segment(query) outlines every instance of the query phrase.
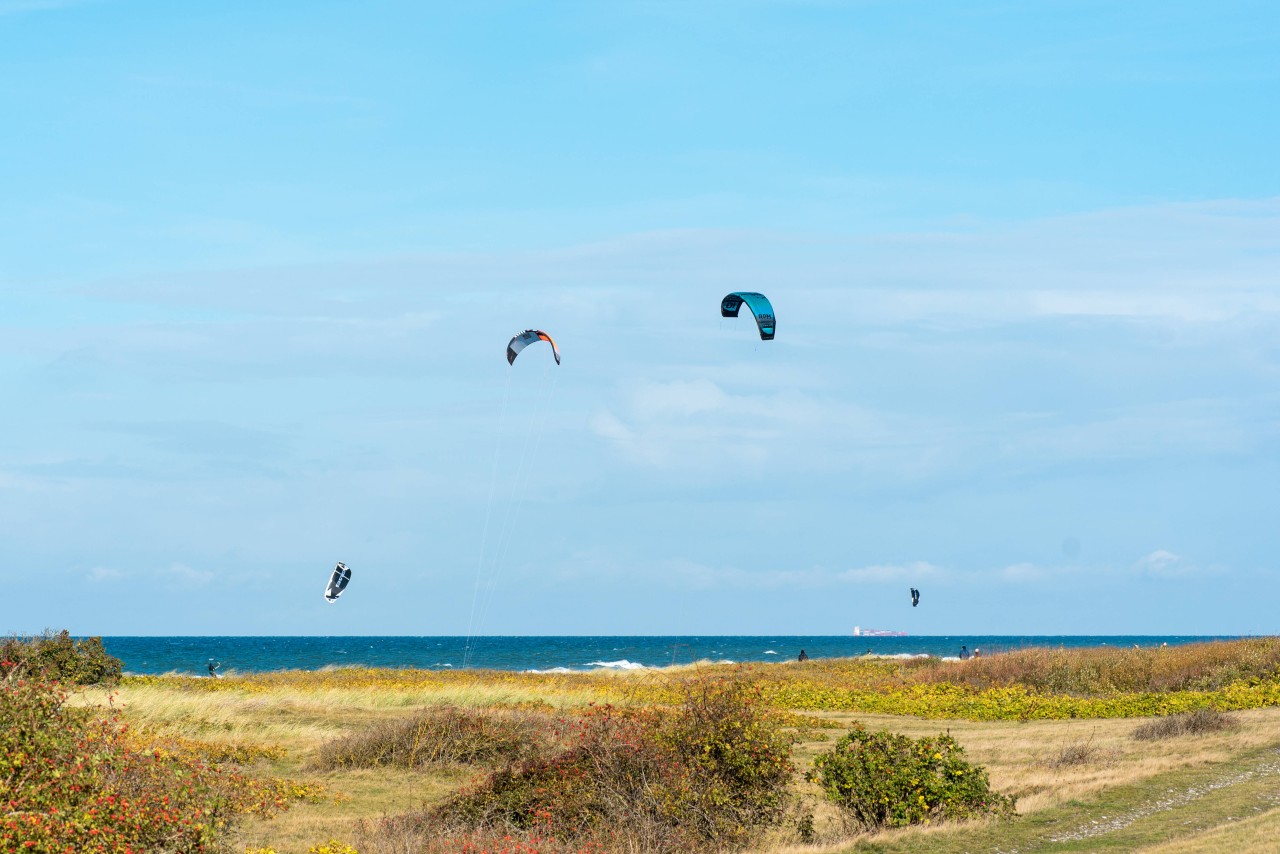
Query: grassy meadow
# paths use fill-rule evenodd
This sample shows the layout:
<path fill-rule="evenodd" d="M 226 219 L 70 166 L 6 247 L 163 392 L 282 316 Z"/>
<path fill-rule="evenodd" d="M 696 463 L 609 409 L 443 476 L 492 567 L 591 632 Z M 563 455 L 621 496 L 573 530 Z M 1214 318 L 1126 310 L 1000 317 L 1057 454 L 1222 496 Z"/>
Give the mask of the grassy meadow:
<path fill-rule="evenodd" d="M 169 675 L 125 677 L 117 687 L 83 689 L 75 702 L 113 706 L 136 732 L 200 745 L 238 759 L 255 773 L 323 786 L 325 797 L 300 800 L 285 812 L 238 824 L 227 844 L 230 851 L 308 852 L 334 839 L 365 854 L 414 850 L 607 851 L 609 847 L 518 847 L 424 847 L 377 830 L 381 820 L 424 811 L 475 784 L 495 765 L 438 758 L 441 730 L 414 729 L 410 721 L 430 710 L 458 710 L 450 720 L 488 722 L 514 735 L 510 750 L 560 721 L 573 721 L 586 710 L 612 707 L 640 711 L 676 704 L 690 680 L 721 679 L 749 686 L 791 741 L 791 798 L 784 817 L 755 834 L 743 850 L 766 852 L 1188 851 L 1273 851 L 1280 834 L 1280 639 L 1259 639 L 1151 649 L 1023 650 L 966 662 L 864 658 L 746 665 L 700 665 L 648 671 L 542 674 L 478 671 L 448 672 L 351 668 L 228 675 L 218 680 Z M 971 762 L 986 769 L 992 790 L 1016 797 L 1017 817 L 946 822 L 872 831 L 857 827 L 805 774 L 854 722 L 915 737 L 950 733 Z M 361 755 L 392 756 L 391 738 L 409 741 L 395 750 L 433 756 L 430 762 L 389 761 L 359 767 Z M 639 850 L 633 839 L 616 850 Z M 475 739 L 493 739 L 482 725 Z"/>

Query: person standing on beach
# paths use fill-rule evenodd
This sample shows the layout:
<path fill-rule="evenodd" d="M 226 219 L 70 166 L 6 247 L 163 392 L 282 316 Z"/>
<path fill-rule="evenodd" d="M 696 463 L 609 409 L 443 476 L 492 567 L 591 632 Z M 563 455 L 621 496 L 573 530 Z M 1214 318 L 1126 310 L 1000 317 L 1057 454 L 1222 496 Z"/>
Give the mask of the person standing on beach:
<path fill-rule="evenodd" d="M 968 650 L 966 645 L 962 645 L 959 656 L 961 660 L 967 660 L 970 658 L 970 654 Z"/>
<path fill-rule="evenodd" d="M 798 661 L 802 661 L 801 662 L 809 660 L 809 657 L 804 649 L 801 649 L 798 657 Z"/>

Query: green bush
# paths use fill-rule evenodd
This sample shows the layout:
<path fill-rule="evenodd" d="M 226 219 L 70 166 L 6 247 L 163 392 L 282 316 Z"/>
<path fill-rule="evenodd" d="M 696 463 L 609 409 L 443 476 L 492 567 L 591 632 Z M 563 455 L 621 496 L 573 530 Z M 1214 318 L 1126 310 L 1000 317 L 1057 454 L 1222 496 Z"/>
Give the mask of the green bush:
<path fill-rule="evenodd" d="M 760 689 L 738 681 L 721 679 L 694 679 L 682 685 L 683 702 L 657 728 L 656 741 L 680 772 L 679 796 L 672 800 L 672 814 L 681 824 L 695 830 L 702 839 L 745 842 L 755 828 L 774 824 L 782 818 L 792 793 L 789 785 L 794 771 L 789 752 L 794 739 L 782 730 L 787 721 L 769 710 L 761 697 Z"/>
<path fill-rule="evenodd" d="M 1014 813 L 1015 799 L 991 791 L 985 770 L 964 760 L 962 747 L 947 734 L 917 739 L 884 731 L 870 733 L 859 723 L 837 742 L 833 750 L 817 757 L 808 778 L 818 783 L 827 797 L 867 829 L 894 827 L 987 815 L 1008 816 Z"/>
<path fill-rule="evenodd" d="M 763 827 L 782 821 L 791 796 L 790 738 L 779 721 L 764 707 L 755 691 L 738 682 L 700 679 L 682 686 L 683 702 L 672 708 L 620 709 L 609 706 L 594 707 L 579 718 L 560 721 L 552 741 L 559 746 L 539 756 L 504 766 L 431 810 L 386 821 L 365 840 L 376 849 L 378 836 L 417 839 L 415 850 L 447 835 L 504 832 L 578 845 L 601 843 L 630 850 L 669 852 L 742 847 Z"/>
<path fill-rule="evenodd" d="M 84 685 L 116 682 L 122 675 L 122 662 L 105 651 L 100 637 L 91 637 L 76 642 L 66 629 L 56 633 L 48 631 L 37 637 L 9 637 L 0 643 L 0 676 L 15 669 L 35 675 L 40 674 L 45 679 L 66 684 Z"/>

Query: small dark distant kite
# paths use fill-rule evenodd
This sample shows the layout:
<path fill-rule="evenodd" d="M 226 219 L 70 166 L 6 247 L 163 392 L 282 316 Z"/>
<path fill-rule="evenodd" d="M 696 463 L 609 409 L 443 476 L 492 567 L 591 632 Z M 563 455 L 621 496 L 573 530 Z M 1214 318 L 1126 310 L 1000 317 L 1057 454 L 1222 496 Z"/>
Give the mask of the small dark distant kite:
<path fill-rule="evenodd" d="M 920 597 L 919 589 L 914 588 L 910 588 L 910 593 L 913 607 L 918 606 Z"/>
<path fill-rule="evenodd" d="M 338 562 L 332 572 L 324 596 L 327 602 L 334 603 L 338 599 L 349 583 L 351 578 L 351 571 L 343 562 Z"/>
<path fill-rule="evenodd" d="M 722 299 L 721 312 L 722 317 L 738 317 L 741 306 L 745 303 L 753 315 L 757 323 L 761 340 L 772 340 L 775 335 L 776 322 L 772 305 L 765 295 L 754 292 L 736 292 L 727 295 Z"/>

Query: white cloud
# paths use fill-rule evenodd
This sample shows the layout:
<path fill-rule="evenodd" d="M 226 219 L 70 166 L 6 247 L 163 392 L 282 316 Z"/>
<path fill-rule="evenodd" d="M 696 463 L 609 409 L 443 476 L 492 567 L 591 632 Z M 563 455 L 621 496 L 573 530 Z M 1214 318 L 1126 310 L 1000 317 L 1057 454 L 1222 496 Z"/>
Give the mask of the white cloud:
<path fill-rule="evenodd" d="M 837 572 L 834 577 L 841 583 L 879 583 L 921 581 L 936 581 L 944 578 L 949 574 L 943 569 L 927 562 L 917 561 L 907 564 L 876 565 L 845 570 Z"/>
<path fill-rule="evenodd" d="M 1196 576 L 1218 576 L 1227 570 L 1220 564 L 1202 564 L 1194 562 L 1183 556 L 1164 549 L 1157 549 L 1136 562 L 1135 567 L 1139 572 L 1155 578 L 1169 579 Z"/>
<path fill-rule="evenodd" d="M 1179 555 L 1163 549 L 1157 549 L 1137 561 L 1135 565 L 1138 570 L 1147 575 L 1158 578 L 1173 578 L 1184 577 L 1198 573 L 1200 569 Z"/>
<path fill-rule="evenodd" d="M 903 444 L 904 425 L 892 426 L 893 416 L 864 409 L 838 399 L 792 388 L 782 374 L 760 375 L 745 371 L 739 375 L 752 383 L 752 391 L 729 390 L 726 385 L 702 377 L 664 381 L 643 380 L 622 390 L 614 407 L 597 411 L 588 421 L 590 431 L 611 442 L 630 461 L 653 467 L 694 472 L 746 470 L 751 466 L 772 466 L 767 475 L 774 479 L 787 470 L 827 469 L 847 465 L 850 455 L 882 466 L 888 460 L 898 463 L 900 455 L 892 446 Z M 912 462 L 917 465 L 924 455 L 911 452 Z"/>
<path fill-rule="evenodd" d="M 87 580 L 93 583 L 99 583 L 115 581 L 124 577 L 124 573 L 117 569 L 101 566 L 94 566 L 86 575 Z"/>
<path fill-rule="evenodd" d="M 216 574 L 210 571 L 196 569 L 185 564 L 176 562 L 162 570 L 158 574 L 182 586 L 193 587 L 205 586 L 214 580 Z"/>
<path fill-rule="evenodd" d="M 1012 583 L 1024 583 L 1041 581 L 1050 577 L 1050 571 L 1032 563 L 1024 562 L 1004 567 L 998 573 L 1001 580 Z"/>
<path fill-rule="evenodd" d="M 608 440 L 624 443 L 628 443 L 634 440 L 634 433 L 614 415 L 607 411 L 601 411 L 591 416 L 588 423 L 589 428 L 597 435 Z"/>
<path fill-rule="evenodd" d="M 440 305 L 472 307 L 490 302 L 495 294 L 517 294 L 589 312 L 595 320 L 624 317 L 632 321 L 661 317 L 666 328 L 685 328 L 696 319 L 670 311 L 685 306 L 691 289 L 711 293 L 712 312 L 723 287 L 761 290 L 775 295 L 783 333 L 816 316 L 861 327 L 948 319 L 990 325 L 1046 317 L 1115 317 L 1187 324 L 1280 312 L 1276 256 L 1280 249 L 1280 197 L 1120 208 L 1014 222 L 990 221 L 900 233 L 821 235 L 774 230 L 693 229 L 624 233 L 610 239 L 531 250 L 403 255 L 365 260 L 177 274 L 165 270 L 149 276 L 96 282 L 77 289 L 87 296 L 158 305 L 285 316 L 395 316 L 421 310 L 424 290 Z"/>

